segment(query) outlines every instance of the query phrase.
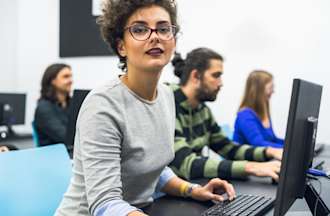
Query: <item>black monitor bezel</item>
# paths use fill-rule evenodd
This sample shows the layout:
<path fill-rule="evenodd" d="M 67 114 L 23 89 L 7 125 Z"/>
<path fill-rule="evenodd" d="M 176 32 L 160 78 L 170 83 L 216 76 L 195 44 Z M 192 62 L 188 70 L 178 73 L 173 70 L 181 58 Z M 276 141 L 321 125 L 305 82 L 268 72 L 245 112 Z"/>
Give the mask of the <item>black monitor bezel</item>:
<path fill-rule="evenodd" d="M 69 109 L 69 116 L 67 128 L 66 132 L 66 136 L 64 142 L 68 150 L 71 159 L 73 156 L 74 140 L 76 129 L 76 123 L 80 108 L 85 98 L 88 94 L 91 91 L 87 89 L 76 89 L 73 91 L 73 95 L 70 102 Z"/>
<path fill-rule="evenodd" d="M 308 118 L 318 119 L 322 92 L 322 86 L 300 79 L 294 79 L 293 83 L 290 106 L 287 126 L 284 149 L 281 167 L 281 171 L 275 204 L 274 216 L 281 216 L 286 213 L 297 198 L 303 198 L 305 193 L 306 183 L 306 172 L 312 161 L 315 137 L 313 137 L 314 141 L 309 138 L 317 127 L 317 121 L 312 124 L 308 121 Z M 297 116 L 300 109 L 304 109 L 302 106 L 306 99 L 306 95 L 302 95 L 307 92 L 307 89 L 313 96 L 310 103 L 316 102 L 311 105 L 316 113 L 314 113 L 304 119 L 300 119 L 301 116 Z M 305 131 L 299 138 L 297 131 Z M 291 171 L 295 172 L 294 178 L 289 178 L 289 174 L 291 177 Z M 301 158 L 301 162 L 296 159 Z M 302 142 L 297 142 L 298 139 Z"/>

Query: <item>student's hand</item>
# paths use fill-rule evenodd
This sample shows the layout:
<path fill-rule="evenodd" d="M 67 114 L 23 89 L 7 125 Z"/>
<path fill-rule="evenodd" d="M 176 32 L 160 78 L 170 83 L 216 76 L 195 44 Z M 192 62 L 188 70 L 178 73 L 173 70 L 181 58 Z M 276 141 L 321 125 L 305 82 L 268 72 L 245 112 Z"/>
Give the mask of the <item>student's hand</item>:
<path fill-rule="evenodd" d="M 192 198 L 201 201 L 206 201 L 210 200 L 215 201 L 222 201 L 225 199 L 224 198 L 221 194 L 227 193 L 229 199 L 232 200 L 236 195 L 235 196 L 235 191 L 232 185 L 226 181 L 218 178 L 214 178 L 209 181 L 205 186 L 201 187 L 195 187 L 192 191 Z"/>
<path fill-rule="evenodd" d="M 266 149 L 266 153 L 267 157 L 273 158 L 277 160 L 282 160 L 283 148 L 277 148 L 269 147 Z"/>
<path fill-rule="evenodd" d="M 140 211 L 135 211 L 128 213 L 128 215 L 126 216 L 147 216 L 147 215 Z"/>
<path fill-rule="evenodd" d="M 248 162 L 245 167 L 245 170 L 248 174 L 260 177 L 272 177 L 276 182 L 277 180 L 278 182 L 281 163 L 280 161 L 272 161 L 268 162 Z"/>
<path fill-rule="evenodd" d="M 6 146 L 0 146 L 0 152 L 5 152 L 9 151 L 8 147 Z"/>

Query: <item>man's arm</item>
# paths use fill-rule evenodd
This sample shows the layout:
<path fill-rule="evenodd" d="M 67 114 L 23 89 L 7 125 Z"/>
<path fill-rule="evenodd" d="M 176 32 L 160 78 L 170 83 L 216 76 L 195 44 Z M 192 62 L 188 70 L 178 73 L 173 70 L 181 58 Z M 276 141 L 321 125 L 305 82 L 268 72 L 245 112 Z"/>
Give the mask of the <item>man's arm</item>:
<path fill-rule="evenodd" d="M 227 160 L 215 159 L 211 159 L 207 157 L 198 156 L 193 150 L 192 146 L 189 145 L 186 138 L 183 133 L 180 121 L 177 120 L 176 124 L 175 139 L 175 158 L 171 164 L 171 168 L 180 176 L 186 179 L 207 178 L 219 177 L 225 179 L 246 177 L 247 173 L 245 171 L 245 165 L 248 161 L 235 161 Z"/>
<path fill-rule="evenodd" d="M 211 118 L 209 127 L 210 137 L 209 144 L 210 148 L 221 155 L 227 159 L 233 160 L 237 160 L 260 161 L 267 161 L 273 157 L 269 157 L 266 153 L 266 147 L 253 147 L 249 145 L 239 145 L 235 143 L 230 140 L 222 133 L 221 129 L 216 122 L 211 113 Z"/>

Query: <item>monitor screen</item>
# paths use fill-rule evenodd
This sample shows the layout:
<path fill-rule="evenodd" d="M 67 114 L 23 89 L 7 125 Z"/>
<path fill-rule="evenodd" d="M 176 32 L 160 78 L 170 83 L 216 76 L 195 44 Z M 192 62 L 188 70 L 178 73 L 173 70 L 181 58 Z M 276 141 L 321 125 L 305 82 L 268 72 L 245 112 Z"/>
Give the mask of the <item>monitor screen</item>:
<path fill-rule="evenodd" d="M 66 145 L 69 152 L 70 157 L 72 158 L 73 154 L 74 139 L 75 135 L 76 123 L 80 108 L 85 98 L 90 91 L 90 90 L 75 89 L 73 93 L 73 96 L 70 103 L 69 112 L 69 119 L 67 127 L 65 142 L 65 146 Z"/>
<path fill-rule="evenodd" d="M 8 126 L 15 125 L 24 124 L 25 122 L 25 113 L 26 99 L 26 95 L 24 94 L 12 93 L 0 93 L 0 125 L 4 125 Z"/>
<path fill-rule="evenodd" d="M 290 106 L 286 132 L 285 142 L 280 174 L 279 185 L 277 189 L 277 193 L 275 207 L 275 215 L 280 216 L 284 215 L 297 198 L 303 198 L 305 193 L 306 183 L 306 173 L 312 162 L 316 135 L 317 123 L 319 113 L 322 90 L 322 86 L 313 83 L 298 79 L 294 79 L 293 84 Z"/>

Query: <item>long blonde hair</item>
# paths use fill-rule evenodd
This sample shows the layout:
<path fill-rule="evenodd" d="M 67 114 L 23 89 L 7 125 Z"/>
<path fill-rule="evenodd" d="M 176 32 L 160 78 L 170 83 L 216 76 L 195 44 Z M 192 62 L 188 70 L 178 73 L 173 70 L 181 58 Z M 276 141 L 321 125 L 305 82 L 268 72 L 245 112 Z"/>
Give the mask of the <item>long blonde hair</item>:
<path fill-rule="evenodd" d="M 264 119 L 270 118 L 270 113 L 269 102 L 265 94 L 265 88 L 266 84 L 267 84 L 273 80 L 273 76 L 269 72 L 262 70 L 253 70 L 249 75 L 246 82 L 245 90 L 243 98 L 241 103 L 239 107 L 239 111 L 240 110 L 245 107 L 246 107 L 250 108 L 254 110 L 261 120 L 266 120 Z"/>

